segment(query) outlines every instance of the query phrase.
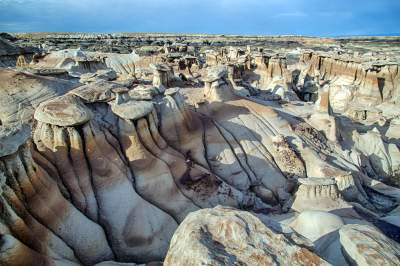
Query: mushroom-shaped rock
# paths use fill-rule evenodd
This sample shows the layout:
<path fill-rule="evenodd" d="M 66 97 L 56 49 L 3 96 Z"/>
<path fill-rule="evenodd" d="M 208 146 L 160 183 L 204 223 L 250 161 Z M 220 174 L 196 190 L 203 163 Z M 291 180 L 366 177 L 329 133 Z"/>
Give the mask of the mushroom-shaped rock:
<path fill-rule="evenodd" d="M 334 214 L 322 211 L 305 211 L 301 213 L 296 218 L 290 225 L 296 232 L 309 239 L 312 241 L 315 241 L 324 236 L 341 228 L 344 224 L 342 219 L 338 216 Z"/>
<path fill-rule="evenodd" d="M 164 94 L 167 95 L 173 96 L 174 95 L 180 91 L 180 88 L 178 87 L 174 87 L 176 88 L 170 88 L 165 91 Z"/>
<path fill-rule="evenodd" d="M 335 180 L 331 178 L 299 178 L 298 180 L 300 184 L 298 189 L 295 195 L 295 199 L 291 208 L 299 212 L 307 210 L 316 210 L 327 211 L 345 209 L 351 209 L 351 205 L 347 204 L 341 197 Z"/>
<path fill-rule="evenodd" d="M 80 99 L 72 95 L 66 95 L 41 103 L 34 113 L 34 118 L 39 121 L 45 123 L 58 126 L 72 126 L 84 124 L 92 118 L 92 112 L 82 103 Z"/>
<path fill-rule="evenodd" d="M 153 70 L 153 85 L 157 87 L 161 86 L 168 87 L 168 86 L 170 82 L 170 75 L 172 71 L 170 67 L 168 65 L 162 64 L 151 64 L 150 66 Z"/>
<path fill-rule="evenodd" d="M 170 71 L 170 69 L 167 65 L 163 64 L 150 64 L 151 69 L 162 72 L 166 72 Z"/>
<path fill-rule="evenodd" d="M 219 65 L 208 69 L 208 73 L 205 79 L 204 95 L 207 100 L 211 101 L 222 102 L 231 100 L 235 98 L 234 89 L 231 83 L 227 78 L 228 72 L 226 66 L 221 66 Z"/>
<path fill-rule="evenodd" d="M 183 265 L 328 265 L 325 261 L 315 254 L 304 248 L 297 246 L 288 240 L 285 236 L 277 234 L 263 224 L 259 219 L 248 212 L 237 210 L 227 207 L 218 206 L 212 209 L 205 209 L 190 213 L 177 229 L 171 241 L 170 248 L 164 262 L 166 266 L 172 265 L 176 266 Z"/>
<path fill-rule="evenodd" d="M 160 92 L 157 87 L 151 86 L 146 86 L 140 85 L 138 86 L 132 90 L 129 91 L 129 96 L 131 99 L 138 100 L 152 100 L 154 96 L 155 96 L 161 93 Z"/>
<path fill-rule="evenodd" d="M 218 65 L 210 68 L 208 70 L 206 78 L 203 80 L 206 82 L 211 82 L 211 83 L 220 79 L 227 77 L 228 74 L 228 70 L 226 66 L 222 65 Z"/>
<path fill-rule="evenodd" d="M 129 100 L 127 102 L 119 103 L 112 103 L 111 106 L 112 111 L 120 117 L 126 119 L 131 120 L 135 120 L 146 116 L 153 111 L 154 107 L 152 102 L 145 101 L 141 101 Z"/>
<path fill-rule="evenodd" d="M 390 239 L 373 227 L 368 225 L 349 224 L 344 226 L 339 230 L 340 238 L 340 242 L 345 253 L 349 257 L 354 261 L 356 265 L 360 265 L 364 266 L 371 265 L 400 265 L 400 244 Z"/>
<path fill-rule="evenodd" d="M 116 95 L 115 103 L 117 104 L 121 104 L 121 103 L 125 102 L 130 99 L 128 92 L 129 92 L 129 89 L 124 87 L 119 87 L 112 90 Z"/>
<path fill-rule="evenodd" d="M 0 126 L 0 157 L 6 156 L 15 153 L 21 145 L 23 145 L 31 135 L 31 130 L 29 125 L 25 124 L 7 124 L 9 125 Z"/>
<path fill-rule="evenodd" d="M 71 91 L 70 93 L 79 97 L 85 102 L 89 103 L 98 102 L 107 102 L 111 100 L 115 99 L 115 94 L 120 90 L 129 91 L 126 87 L 112 82 L 102 81 L 98 81 L 89 84 L 81 86 Z"/>

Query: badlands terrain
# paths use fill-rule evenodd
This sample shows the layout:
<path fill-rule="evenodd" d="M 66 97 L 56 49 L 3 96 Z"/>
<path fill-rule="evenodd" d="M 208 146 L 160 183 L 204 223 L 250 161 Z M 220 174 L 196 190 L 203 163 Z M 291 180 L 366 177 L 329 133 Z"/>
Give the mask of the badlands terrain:
<path fill-rule="evenodd" d="M 287 36 L 265 37 L 153 34 L 2 34 L 0 38 L 0 265 L 49 265 L 53 266 L 92 265 L 105 266 L 168 265 L 400 265 L 400 37 L 368 37 L 328 39 Z"/>

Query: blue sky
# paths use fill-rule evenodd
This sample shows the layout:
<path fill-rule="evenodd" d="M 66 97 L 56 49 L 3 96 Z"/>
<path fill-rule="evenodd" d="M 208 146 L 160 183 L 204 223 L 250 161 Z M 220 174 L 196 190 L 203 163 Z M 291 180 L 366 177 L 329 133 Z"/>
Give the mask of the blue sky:
<path fill-rule="evenodd" d="M 129 32 L 151 32 L 192 33 L 265 35 L 288 34 L 316 36 L 367 35 L 400 35 L 400 0 L 0 0 L 0 31 L 15 32 Z"/>

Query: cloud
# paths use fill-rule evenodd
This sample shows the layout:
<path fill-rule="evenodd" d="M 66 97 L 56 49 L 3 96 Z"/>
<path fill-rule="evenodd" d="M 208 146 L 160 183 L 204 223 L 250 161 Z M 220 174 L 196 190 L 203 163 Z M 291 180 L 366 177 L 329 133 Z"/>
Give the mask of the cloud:
<path fill-rule="evenodd" d="M 334 0 L 322 2 L 319 0 L 173 0 L 0 0 L 0 31 L 61 31 L 98 32 L 125 31 L 142 32 L 164 32 L 246 34 L 290 34 L 313 35 L 342 35 L 352 32 L 362 32 L 366 34 L 398 32 L 400 7 L 400 1 L 388 0 L 373 1 L 353 0 Z"/>

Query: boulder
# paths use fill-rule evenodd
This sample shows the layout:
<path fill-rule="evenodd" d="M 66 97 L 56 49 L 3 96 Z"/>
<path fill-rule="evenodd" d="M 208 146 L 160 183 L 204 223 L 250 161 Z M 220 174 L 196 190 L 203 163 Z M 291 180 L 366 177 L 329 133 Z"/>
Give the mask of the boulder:
<path fill-rule="evenodd" d="M 258 218 L 247 212 L 220 206 L 210 209 L 205 209 L 194 212 L 189 215 L 178 228 L 171 241 L 170 247 L 163 265 L 172 265 L 176 266 L 183 265 L 294 265 L 328 265 L 325 261 L 307 249 L 297 246 L 291 242 L 285 237 L 274 232 L 263 224 Z"/>
<path fill-rule="evenodd" d="M 374 265 L 400 265 L 400 245 L 387 237 L 372 226 L 366 225 L 349 224 L 344 226 L 339 230 L 340 238 L 340 242 L 344 251 L 353 263 L 361 266 Z"/>
<path fill-rule="evenodd" d="M 344 224 L 343 220 L 339 216 L 332 214 L 328 212 L 320 211 L 305 211 L 300 213 L 296 218 L 290 225 L 296 232 L 312 241 L 315 241 L 324 236 L 335 231 L 339 230 Z"/>

